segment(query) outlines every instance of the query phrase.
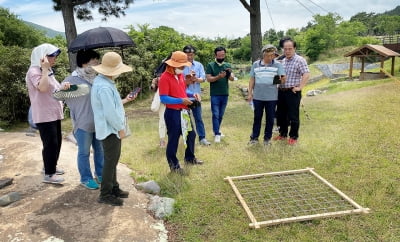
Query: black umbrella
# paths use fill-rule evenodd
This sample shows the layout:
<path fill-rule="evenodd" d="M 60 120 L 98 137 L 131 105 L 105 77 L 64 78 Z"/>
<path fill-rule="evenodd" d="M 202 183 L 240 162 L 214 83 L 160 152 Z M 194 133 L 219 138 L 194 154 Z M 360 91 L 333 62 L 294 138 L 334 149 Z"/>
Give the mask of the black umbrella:
<path fill-rule="evenodd" d="M 71 43 L 68 50 L 70 52 L 76 52 L 79 50 L 83 50 L 100 48 L 107 47 L 121 47 L 134 46 L 133 40 L 122 30 L 110 27 L 100 27 L 88 30 L 78 35 Z"/>

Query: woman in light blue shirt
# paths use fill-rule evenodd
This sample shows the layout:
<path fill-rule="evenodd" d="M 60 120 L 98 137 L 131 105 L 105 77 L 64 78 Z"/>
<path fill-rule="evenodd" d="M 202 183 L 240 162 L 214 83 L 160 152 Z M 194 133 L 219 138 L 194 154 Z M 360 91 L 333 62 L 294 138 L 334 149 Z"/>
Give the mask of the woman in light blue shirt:
<path fill-rule="evenodd" d="M 121 141 L 125 136 L 125 114 L 123 104 L 136 98 L 136 95 L 132 97 L 128 95 L 125 99 L 121 100 L 120 95 L 116 87 L 115 79 L 122 73 L 132 71 L 132 68 L 124 64 L 120 55 L 114 52 L 107 52 L 102 59 L 102 64 L 93 67 L 96 72 L 100 73 L 95 79 L 91 91 L 91 101 L 94 117 L 96 138 L 102 142 L 104 153 L 104 162 L 100 194 L 98 202 L 109 204 L 115 206 L 120 206 L 124 204 L 122 198 L 128 197 L 129 192 L 121 190 L 118 183 L 116 169 L 121 153 Z"/>

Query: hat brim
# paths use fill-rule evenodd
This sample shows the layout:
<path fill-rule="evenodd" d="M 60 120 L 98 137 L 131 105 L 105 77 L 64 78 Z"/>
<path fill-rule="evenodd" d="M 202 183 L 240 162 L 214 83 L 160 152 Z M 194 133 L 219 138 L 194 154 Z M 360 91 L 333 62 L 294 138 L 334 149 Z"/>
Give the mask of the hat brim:
<path fill-rule="evenodd" d="M 170 66 L 175 67 L 189 66 L 189 68 L 192 64 L 192 63 L 187 61 L 185 62 L 177 62 L 171 59 L 168 60 L 164 62 Z"/>
<path fill-rule="evenodd" d="M 132 67 L 129 66 L 124 64 L 121 65 L 117 68 L 112 68 L 104 66 L 101 64 L 99 65 L 91 67 L 97 72 L 104 75 L 109 76 L 115 76 L 123 73 L 132 71 Z"/>

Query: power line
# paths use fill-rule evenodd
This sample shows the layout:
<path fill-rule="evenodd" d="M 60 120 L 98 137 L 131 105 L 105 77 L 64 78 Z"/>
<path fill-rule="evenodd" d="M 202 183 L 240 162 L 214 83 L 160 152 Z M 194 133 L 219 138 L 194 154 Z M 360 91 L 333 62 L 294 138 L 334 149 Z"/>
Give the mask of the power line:
<path fill-rule="evenodd" d="M 308 8 L 306 7 L 308 6 L 306 6 L 298 0 L 295 1 L 297 2 L 301 5 L 307 10 L 314 16 L 316 14 L 314 13 Z"/>
<path fill-rule="evenodd" d="M 268 13 L 270 17 L 273 28 L 274 29 L 276 29 L 273 21 L 271 12 L 267 3 L 267 0 L 265 0 L 266 8 L 267 6 Z"/>
<path fill-rule="evenodd" d="M 307 0 L 312 3 L 318 7 L 322 10 L 328 13 L 329 13 L 329 11 L 325 9 L 313 1 L 311 0 Z"/>

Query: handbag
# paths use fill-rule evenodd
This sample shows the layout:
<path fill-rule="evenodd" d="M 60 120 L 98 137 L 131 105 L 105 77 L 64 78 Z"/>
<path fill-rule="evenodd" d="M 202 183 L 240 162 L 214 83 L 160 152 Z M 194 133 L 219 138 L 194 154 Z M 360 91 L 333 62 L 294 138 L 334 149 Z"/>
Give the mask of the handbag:
<path fill-rule="evenodd" d="M 157 112 L 160 108 L 160 100 L 159 91 L 158 88 L 153 98 L 150 109 L 152 110 L 150 111 Z"/>
<path fill-rule="evenodd" d="M 129 125 L 128 118 L 129 117 L 125 115 L 124 127 L 125 137 L 127 137 L 131 136 L 131 131 Z"/>

